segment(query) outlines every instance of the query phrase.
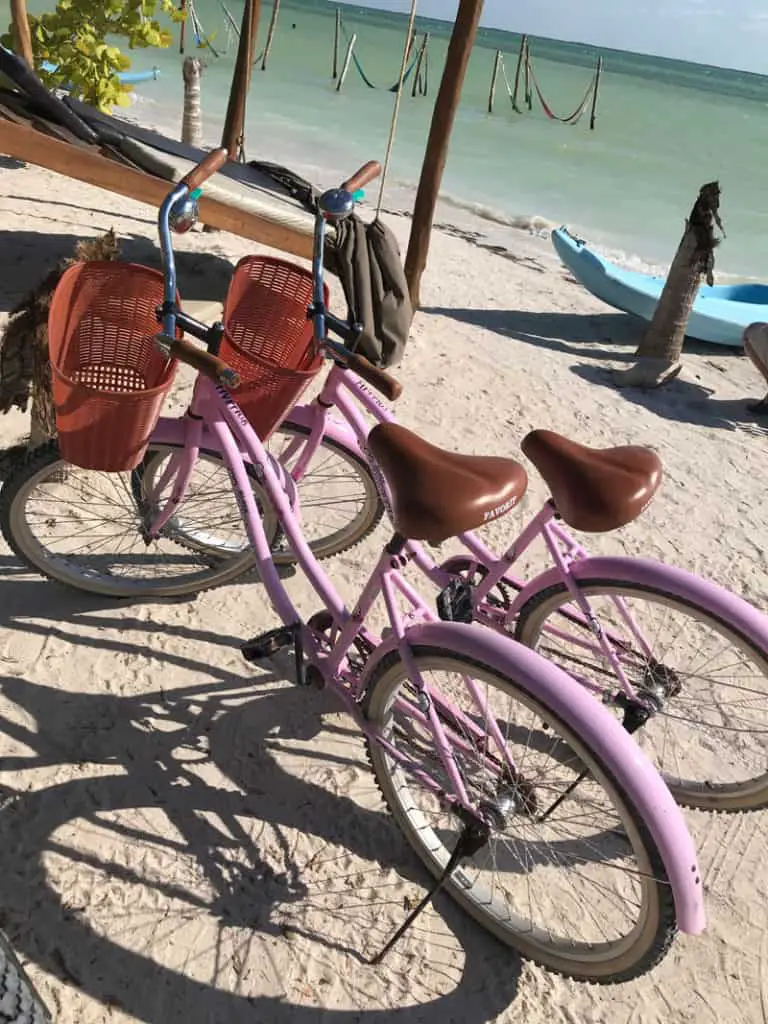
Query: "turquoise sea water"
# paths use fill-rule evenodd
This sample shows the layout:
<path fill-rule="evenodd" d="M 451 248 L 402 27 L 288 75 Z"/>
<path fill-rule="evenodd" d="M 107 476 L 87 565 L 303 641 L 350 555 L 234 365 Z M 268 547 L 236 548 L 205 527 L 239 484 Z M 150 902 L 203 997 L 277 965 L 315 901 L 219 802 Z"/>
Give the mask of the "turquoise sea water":
<path fill-rule="evenodd" d="M 665 264 L 674 253 L 685 217 L 701 184 L 717 178 L 723 187 L 722 210 L 727 236 L 717 259 L 720 274 L 768 279 L 768 190 L 764 186 L 768 161 L 768 77 L 613 51 L 603 51 L 605 63 L 595 132 L 589 132 L 587 117 L 575 127 L 549 121 L 539 106 L 518 116 L 513 111 L 500 81 L 493 116 L 486 111 L 494 51 L 502 48 L 510 80 L 514 72 L 520 36 L 482 29 L 470 61 L 443 183 L 444 196 L 459 218 L 483 214 L 479 229 L 510 232 L 515 228 L 565 223 L 627 264 Z M 325 184 L 371 157 L 383 159 L 394 97 L 386 88 L 368 89 L 353 66 L 340 95 L 330 77 L 335 4 L 327 0 L 283 0 L 267 71 L 254 70 L 248 109 L 246 143 L 247 157 L 281 161 Z M 387 207 L 408 208 L 417 180 L 451 26 L 417 18 L 417 30 L 431 32 L 429 97 L 403 98 L 386 199 Z M 557 114 L 571 114 L 588 86 L 598 51 L 592 47 L 535 39 L 531 41 L 534 68 L 546 98 Z M 358 33 L 356 51 L 369 79 L 388 87 L 398 78 L 407 17 L 346 5 L 342 8 L 346 30 Z M 220 0 L 196 0 L 197 11 L 221 56 L 204 55 L 203 102 L 207 136 L 214 142 L 219 135 L 235 57 L 236 40 L 229 39 Z M 170 51 L 137 51 L 133 56 L 134 70 L 160 65 L 161 80 L 141 86 L 133 115 L 178 131 L 181 118 L 181 59 L 176 45 Z M 263 0 L 257 53 L 264 43 L 272 3 Z M 244 0 L 224 0 L 239 24 Z M 34 0 L 31 11 L 48 5 Z"/>

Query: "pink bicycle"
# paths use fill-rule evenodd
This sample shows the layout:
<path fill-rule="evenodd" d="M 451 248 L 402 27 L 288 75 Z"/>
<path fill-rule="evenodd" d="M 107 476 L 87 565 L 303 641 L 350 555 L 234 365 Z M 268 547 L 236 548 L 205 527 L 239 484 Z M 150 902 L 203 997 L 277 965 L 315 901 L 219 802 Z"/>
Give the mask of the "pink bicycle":
<path fill-rule="evenodd" d="M 695 934 L 705 925 L 696 855 L 681 812 L 662 779 L 619 722 L 561 669 L 501 633 L 454 621 L 440 622 L 401 575 L 410 540 L 395 528 L 352 610 L 345 606 L 303 534 L 294 480 L 268 452 L 226 387 L 236 383 L 232 369 L 216 355 L 222 334 L 186 316 L 177 303 L 170 224 L 195 215 L 190 192 L 221 164 L 225 151 L 216 151 L 174 188 L 162 204 L 158 221 L 166 276 L 159 348 L 200 370 L 189 408 L 183 417 L 159 419 L 142 467 L 122 474 L 84 470 L 62 461 L 56 443 L 34 452 L 1 492 L 3 526 L 20 556 L 56 579 L 105 594 L 184 593 L 234 576 L 252 558 L 282 626 L 242 645 L 248 661 L 287 655 L 295 683 L 332 689 L 367 738 L 372 768 L 386 802 L 405 835 L 437 881 L 374 962 L 378 960 L 438 889 L 444 888 L 486 929 L 530 959 L 569 976 L 606 983 L 625 980 L 650 968 L 666 953 L 676 928 Z M 500 514 L 520 487 L 520 468 L 513 460 L 472 460 L 473 479 L 458 479 L 456 459 L 445 452 L 434 493 L 423 492 L 416 474 L 408 480 L 383 470 L 396 507 L 422 500 L 414 527 L 440 540 Z M 315 255 L 314 337 L 340 364 L 358 366 L 376 386 L 387 389 L 393 382 L 326 334 L 335 323 L 322 304 L 322 227 L 317 228 Z M 224 524 L 195 503 L 224 464 L 251 550 L 223 546 Z M 281 583 L 274 554 L 282 536 L 321 602 L 321 610 L 305 621 Z M 378 169 L 372 166 L 323 199 L 324 218 L 337 221 L 353 211 L 352 190 Z M 390 631 L 385 640 L 366 621 L 377 597 L 382 596 Z M 177 327 L 206 343 L 207 352 L 176 336 Z M 415 452 L 415 469 L 426 472 L 430 464 Z M 402 614 L 397 594 L 406 595 L 411 611 Z M 119 529 L 137 544 L 115 544 Z M 44 530 L 58 539 L 42 542 Z"/>

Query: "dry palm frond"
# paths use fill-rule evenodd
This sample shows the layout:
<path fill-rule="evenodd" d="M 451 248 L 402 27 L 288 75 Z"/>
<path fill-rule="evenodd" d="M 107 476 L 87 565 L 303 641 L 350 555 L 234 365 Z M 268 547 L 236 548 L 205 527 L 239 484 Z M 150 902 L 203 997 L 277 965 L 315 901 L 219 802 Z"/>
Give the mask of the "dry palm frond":
<path fill-rule="evenodd" d="M 55 436 L 55 419 L 51 391 L 51 377 L 48 352 L 48 317 L 52 296 L 64 271 L 75 262 L 110 261 L 119 259 L 119 247 L 114 231 L 110 230 L 98 238 L 78 241 L 73 256 L 61 260 L 53 271 L 11 311 L 8 322 L 0 340 L 0 412 L 7 413 L 13 406 L 25 412 L 32 396 L 32 417 L 34 421 L 32 436 Z"/>

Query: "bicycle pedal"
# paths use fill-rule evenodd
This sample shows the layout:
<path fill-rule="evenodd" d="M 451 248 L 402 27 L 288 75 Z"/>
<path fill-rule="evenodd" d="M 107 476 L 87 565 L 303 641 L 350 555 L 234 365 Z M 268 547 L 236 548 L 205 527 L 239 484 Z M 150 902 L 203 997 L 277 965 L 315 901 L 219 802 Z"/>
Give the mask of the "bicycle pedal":
<path fill-rule="evenodd" d="M 295 629 L 283 626 L 266 632 L 243 643 L 240 648 L 244 658 L 250 663 L 256 662 L 273 656 L 281 650 L 294 645 L 295 641 Z"/>
<path fill-rule="evenodd" d="M 438 595 L 436 603 L 439 618 L 444 621 L 465 623 L 472 624 L 474 617 L 474 591 L 472 585 L 467 581 L 457 577 L 452 580 Z"/>

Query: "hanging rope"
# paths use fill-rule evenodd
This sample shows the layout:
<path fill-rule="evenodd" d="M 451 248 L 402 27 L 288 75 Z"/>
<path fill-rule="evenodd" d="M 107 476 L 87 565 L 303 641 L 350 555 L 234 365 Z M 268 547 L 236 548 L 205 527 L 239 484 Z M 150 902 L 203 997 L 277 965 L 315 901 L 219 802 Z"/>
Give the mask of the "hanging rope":
<path fill-rule="evenodd" d="M 380 217 L 383 202 L 384 192 L 396 130 L 405 79 L 410 47 L 413 36 L 418 0 L 411 0 L 411 9 L 404 47 L 399 79 L 397 86 L 389 135 L 380 185 L 378 201 L 376 211 L 376 219 Z"/>
<path fill-rule="evenodd" d="M 220 55 L 213 46 L 211 40 L 206 34 L 196 10 L 193 0 L 189 0 L 188 7 L 189 15 L 197 47 L 203 49 L 209 49 L 213 56 L 218 58 Z"/>

